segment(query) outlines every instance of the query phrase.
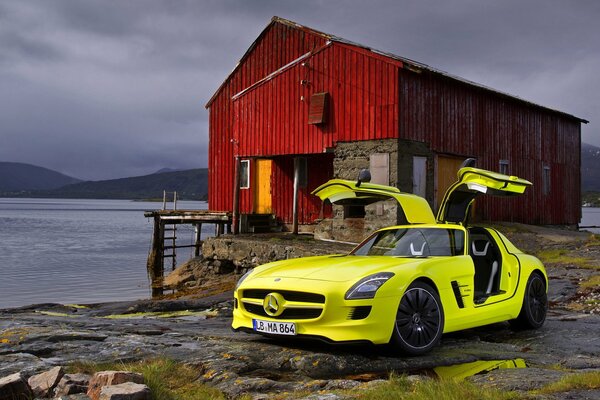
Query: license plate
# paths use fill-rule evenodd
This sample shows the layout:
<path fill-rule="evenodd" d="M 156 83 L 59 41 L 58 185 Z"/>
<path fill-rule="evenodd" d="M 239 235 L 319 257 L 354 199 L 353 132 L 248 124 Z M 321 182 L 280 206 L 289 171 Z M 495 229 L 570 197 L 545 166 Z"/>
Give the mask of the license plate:
<path fill-rule="evenodd" d="M 296 335 L 296 328 L 294 323 L 278 322 L 268 321 L 253 319 L 253 327 L 254 331 L 259 332 L 272 334 L 283 335 Z"/>

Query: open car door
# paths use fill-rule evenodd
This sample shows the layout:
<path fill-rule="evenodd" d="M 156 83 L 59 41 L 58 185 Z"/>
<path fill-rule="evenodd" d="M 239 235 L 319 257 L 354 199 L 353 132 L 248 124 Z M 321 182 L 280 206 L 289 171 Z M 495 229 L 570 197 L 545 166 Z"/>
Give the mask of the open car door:
<path fill-rule="evenodd" d="M 498 196 L 514 196 L 523 194 L 526 188 L 532 185 L 529 181 L 514 176 L 510 176 L 481 169 L 470 167 L 463 167 L 458 172 L 458 181 L 451 186 L 445 194 L 437 215 L 437 221 L 441 223 L 445 222 L 456 223 L 466 223 L 470 208 L 473 202 L 478 195 L 483 194 Z"/>
<path fill-rule="evenodd" d="M 394 187 L 369 183 L 338 179 L 332 179 L 315 189 L 312 193 L 317 196 L 323 201 L 328 200 L 333 204 L 342 205 L 367 205 L 375 202 L 392 198 L 398 202 L 409 224 L 431 224 L 435 223 L 435 217 L 427 201 L 423 198 L 413 194 L 404 193 Z"/>

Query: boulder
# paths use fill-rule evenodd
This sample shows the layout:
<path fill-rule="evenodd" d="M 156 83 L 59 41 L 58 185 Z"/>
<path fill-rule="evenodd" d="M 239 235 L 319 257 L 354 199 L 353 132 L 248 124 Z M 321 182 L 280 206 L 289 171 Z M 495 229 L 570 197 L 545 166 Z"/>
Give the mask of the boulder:
<path fill-rule="evenodd" d="M 67 396 L 69 395 L 81 393 L 86 393 L 88 389 L 88 385 L 91 378 L 91 376 L 86 374 L 65 374 L 59 382 L 56 387 L 55 392 L 55 397 Z"/>
<path fill-rule="evenodd" d="M 115 385 L 102 387 L 99 396 L 99 400 L 151 400 L 150 389 L 146 385 L 130 382 Z"/>
<path fill-rule="evenodd" d="M 89 383 L 87 394 L 92 400 L 99 400 L 101 392 L 104 386 L 111 386 L 131 382 L 141 384 L 145 382 L 142 374 L 125 371 L 102 371 L 93 375 Z"/>
<path fill-rule="evenodd" d="M 195 277 L 193 269 L 191 268 L 190 264 L 185 264 L 177 268 L 164 278 L 163 283 L 164 288 L 176 289 L 181 288 L 185 285 L 184 284 L 190 281 L 193 281 Z"/>
<path fill-rule="evenodd" d="M 28 383 L 35 396 L 43 398 L 51 396 L 53 390 L 64 375 L 64 371 L 62 367 L 58 366 L 53 368 L 48 371 L 32 376 L 28 379 Z"/>
<path fill-rule="evenodd" d="M 33 398 L 33 394 L 26 380 L 21 373 L 16 373 L 0 379 L 0 400 L 25 400 Z"/>

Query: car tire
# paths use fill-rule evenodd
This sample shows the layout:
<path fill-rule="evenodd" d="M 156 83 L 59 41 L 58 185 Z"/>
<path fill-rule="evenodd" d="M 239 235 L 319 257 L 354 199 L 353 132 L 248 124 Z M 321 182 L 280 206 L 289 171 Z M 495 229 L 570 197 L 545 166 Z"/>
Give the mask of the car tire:
<path fill-rule="evenodd" d="M 436 291 L 426 283 L 417 281 L 410 285 L 401 298 L 396 315 L 390 344 L 401 353 L 409 355 L 421 355 L 431 350 L 439 341 L 442 335 L 444 326 L 444 313 L 441 301 Z"/>
<path fill-rule="evenodd" d="M 516 319 L 509 321 L 512 327 L 518 329 L 539 329 L 544 323 L 548 307 L 548 304 L 545 279 L 538 273 L 532 273 L 529 278 L 525 290 L 522 306 L 520 313 Z"/>

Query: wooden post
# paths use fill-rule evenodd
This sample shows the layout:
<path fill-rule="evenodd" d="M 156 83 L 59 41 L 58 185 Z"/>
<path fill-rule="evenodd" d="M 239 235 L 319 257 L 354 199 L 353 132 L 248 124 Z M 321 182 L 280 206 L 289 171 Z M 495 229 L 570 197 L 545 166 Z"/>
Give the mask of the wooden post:
<path fill-rule="evenodd" d="M 163 250 L 164 226 L 160 219 L 160 217 L 157 213 L 154 217 L 154 227 L 152 244 L 152 248 L 147 261 L 147 270 L 149 278 L 151 282 L 151 291 L 152 297 L 163 295 L 162 282 L 164 271 L 163 262 L 164 248 Z"/>
<path fill-rule="evenodd" d="M 240 174 L 240 159 L 236 155 L 235 162 L 234 182 L 233 199 L 233 212 L 232 216 L 233 234 L 236 235 L 239 233 L 239 210 Z"/>
<path fill-rule="evenodd" d="M 199 223 L 195 224 L 195 243 L 194 256 L 199 258 L 200 254 L 201 242 L 201 233 L 202 223 Z"/>
<path fill-rule="evenodd" d="M 299 169 L 300 165 L 299 158 L 295 156 L 294 161 L 294 171 L 293 194 L 293 234 L 298 234 L 298 202 L 299 180 Z"/>
<path fill-rule="evenodd" d="M 175 192 L 177 191 L 173 192 L 173 200 L 174 204 L 173 206 L 173 210 L 176 210 L 177 208 L 177 192 Z"/>
<path fill-rule="evenodd" d="M 164 189 L 163 194 L 163 203 L 162 210 L 166 210 L 166 192 Z"/>

